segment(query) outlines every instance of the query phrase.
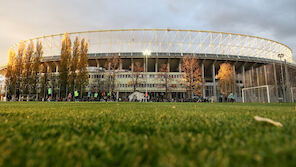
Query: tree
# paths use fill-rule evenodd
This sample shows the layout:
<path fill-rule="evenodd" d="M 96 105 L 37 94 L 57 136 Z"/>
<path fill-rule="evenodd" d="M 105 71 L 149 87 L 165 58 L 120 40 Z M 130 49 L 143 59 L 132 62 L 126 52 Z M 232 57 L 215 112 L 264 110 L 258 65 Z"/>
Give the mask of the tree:
<path fill-rule="evenodd" d="M 235 83 L 234 82 L 234 71 L 232 65 L 228 63 L 222 63 L 224 64 L 220 64 L 220 68 L 217 75 L 216 76 L 217 79 L 219 79 L 219 85 L 220 93 L 226 96 L 228 96 L 232 91 L 233 93 L 233 87 Z"/>
<path fill-rule="evenodd" d="M 10 48 L 8 52 L 8 61 L 7 70 L 5 75 L 6 79 L 6 84 L 7 90 L 10 95 L 15 95 L 16 91 L 15 93 L 16 83 L 16 68 L 15 70 L 16 64 L 16 54 L 14 50 L 15 49 Z"/>
<path fill-rule="evenodd" d="M 23 68 L 21 76 L 22 78 L 22 86 L 21 84 L 22 93 L 27 94 L 31 93 L 30 92 L 31 87 L 30 87 L 32 84 L 32 77 L 31 79 L 32 73 L 32 69 L 31 67 L 33 54 L 34 52 L 34 46 L 33 41 L 30 41 L 30 42 L 27 47 L 26 51 L 23 57 L 22 66 L 22 70 Z"/>
<path fill-rule="evenodd" d="M 18 53 L 16 57 L 15 72 L 16 82 L 16 86 L 15 90 L 17 95 L 21 94 L 20 93 L 20 91 L 22 83 L 22 79 L 23 63 L 23 58 L 26 51 L 25 50 L 25 44 L 22 40 L 22 43 L 21 41 L 18 47 Z"/>
<path fill-rule="evenodd" d="M 115 55 L 110 58 L 108 58 L 105 64 L 105 69 L 108 69 L 108 79 L 110 84 L 110 88 L 109 91 L 114 92 L 115 86 L 116 73 L 119 71 L 120 67 L 121 60 L 117 54 Z"/>
<path fill-rule="evenodd" d="M 87 41 L 83 38 L 81 41 L 81 47 L 79 56 L 78 67 L 77 85 L 80 88 L 81 92 L 80 94 L 81 96 L 85 88 L 88 84 L 88 73 L 87 69 L 88 61 L 88 54 L 87 56 L 88 50 L 88 45 Z"/>
<path fill-rule="evenodd" d="M 141 74 L 144 70 L 144 67 L 140 65 L 142 64 L 140 62 L 136 62 L 133 68 L 132 77 L 131 77 L 132 79 L 129 83 L 128 81 L 128 85 L 131 85 L 133 88 L 133 92 L 137 91 L 136 90 L 136 89 L 140 83 L 139 79 L 141 75 Z M 132 68 L 131 66 L 130 68 Z"/>
<path fill-rule="evenodd" d="M 34 54 L 33 54 L 31 66 L 32 71 L 31 75 L 32 81 L 32 87 L 31 92 L 36 94 L 38 93 L 38 89 L 39 77 L 41 67 L 41 62 L 43 55 L 43 47 L 41 42 L 39 41 L 37 41 L 36 45 L 36 49 Z"/>
<path fill-rule="evenodd" d="M 72 58 L 70 64 L 70 69 L 69 86 L 69 92 L 74 92 L 75 90 L 75 85 L 77 82 L 77 77 L 78 63 L 80 55 L 80 42 L 77 36 L 76 38 L 73 45 L 73 49 Z"/>
<path fill-rule="evenodd" d="M 201 72 L 198 61 L 195 57 L 191 56 L 184 56 L 182 60 L 182 70 L 184 73 L 184 82 L 185 82 L 188 93 L 189 98 L 192 98 L 193 93 L 198 94 L 198 95 L 202 92 L 200 91 L 201 87 L 201 80 L 202 82 Z"/>
<path fill-rule="evenodd" d="M 169 69 L 167 64 L 161 64 L 160 70 L 159 77 L 163 82 L 162 86 L 165 88 L 165 99 L 169 98 L 168 97 L 168 92 L 170 88 L 169 83 L 170 83 L 172 78 L 168 75 Z"/>
<path fill-rule="evenodd" d="M 59 77 L 60 87 L 61 85 L 60 89 L 62 94 L 62 98 L 67 92 L 69 79 L 69 73 L 71 57 L 71 41 L 67 32 L 64 35 L 62 42 L 61 54 L 60 67 Z"/>

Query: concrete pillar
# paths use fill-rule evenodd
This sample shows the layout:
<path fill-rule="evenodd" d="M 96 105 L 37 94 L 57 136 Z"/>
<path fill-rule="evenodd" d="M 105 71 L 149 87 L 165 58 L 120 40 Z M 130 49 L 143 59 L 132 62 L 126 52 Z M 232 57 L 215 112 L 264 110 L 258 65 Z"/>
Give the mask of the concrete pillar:
<path fill-rule="evenodd" d="M 205 97 L 205 74 L 204 65 L 204 61 L 202 61 L 202 93 L 204 99 Z"/>
<path fill-rule="evenodd" d="M 158 72 L 158 58 L 156 58 L 155 61 L 155 72 Z"/>
<path fill-rule="evenodd" d="M 131 71 L 134 72 L 134 62 L 132 57 L 131 60 Z"/>
<path fill-rule="evenodd" d="M 47 73 L 51 73 L 50 69 L 51 71 L 50 64 L 51 63 L 46 62 L 48 63 L 45 63 L 47 67 Z"/>
<path fill-rule="evenodd" d="M 100 66 L 100 64 L 98 59 L 96 59 L 97 67 L 98 69 Z"/>
<path fill-rule="evenodd" d="M 242 67 L 243 79 L 243 86 L 246 87 L 246 82 L 245 69 L 245 63 Z"/>
<path fill-rule="evenodd" d="M 167 69 L 168 67 L 168 72 L 170 72 L 170 58 L 168 58 Z"/>
<path fill-rule="evenodd" d="M 254 72 L 254 67 L 252 65 L 251 69 L 250 82 L 250 87 L 254 87 L 253 83 L 255 82 L 253 82 Z"/>
<path fill-rule="evenodd" d="M 182 58 L 180 58 L 179 63 L 179 72 L 182 72 Z"/>
<path fill-rule="evenodd" d="M 275 63 L 273 63 L 273 69 L 274 73 L 273 71 L 274 75 L 274 83 L 275 81 L 274 85 L 275 83 L 275 87 L 277 102 L 278 100 L 279 95 L 278 92 L 278 86 L 277 81 L 276 68 Z"/>
<path fill-rule="evenodd" d="M 216 82 L 215 78 L 216 80 L 215 67 L 215 61 L 212 65 L 212 75 L 213 85 L 213 89 L 214 101 L 215 103 L 217 98 L 216 95 Z"/>
<path fill-rule="evenodd" d="M 285 70 L 285 78 L 286 78 L 285 82 L 286 88 L 286 100 L 287 98 L 286 102 L 293 102 L 292 99 L 291 95 L 292 96 L 290 89 L 291 91 L 290 79 L 289 81 L 290 77 L 289 79 L 289 74 L 287 64 L 285 59 L 285 66 L 284 64 Z"/>
<path fill-rule="evenodd" d="M 236 85 L 236 68 L 235 70 L 236 67 L 234 63 L 233 65 L 233 73 L 234 77 L 233 90 L 233 95 L 236 100 L 237 98 Z"/>
<path fill-rule="evenodd" d="M 257 67 L 256 70 L 256 76 L 257 82 L 257 86 L 260 86 L 259 71 L 259 67 Z M 258 98 L 260 103 L 261 99 L 261 89 L 258 89 L 258 93 L 259 97 Z"/>
<path fill-rule="evenodd" d="M 59 63 L 58 62 L 54 62 L 56 67 L 54 68 L 56 68 L 56 72 L 59 72 Z"/>
<path fill-rule="evenodd" d="M 259 73 L 259 68 L 256 68 L 256 74 L 257 82 L 257 86 L 260 86 L 260 82 Z"/>
<path fill-rule="evenodd" d="M 120 60 L 119 64 L 120 62 L 119 69 L 122 70 L 122 59 L 120 59 Z"/>
<path fill-rule="evenodd" d="M 264 65 L 264 73 L 265 81 L 265 85 L 268 85 L 267 76 L 267 72 L 266 65 Z"/>
<path fill-rule="evenodd" d="M 146 60 L 147 60 L 144 56 L 143 62 L 144 72 L 147 72 L 146 67 Z"/>

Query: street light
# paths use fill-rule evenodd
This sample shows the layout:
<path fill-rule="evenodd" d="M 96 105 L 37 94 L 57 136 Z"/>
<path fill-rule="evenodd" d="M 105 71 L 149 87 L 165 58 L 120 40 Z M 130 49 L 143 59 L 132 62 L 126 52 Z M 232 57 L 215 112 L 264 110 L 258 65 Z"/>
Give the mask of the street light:
<path fill-rule="evenodd" d="M 145 95 L 146 99 L 146 103 L 148 100 L 148 95 L 147 97 L 148 91 L 148 86 L 147 88 L 148 84 L 147 85 L 148 81 L 148 72 L 147 74 L 148 70 L 148 56 L 152 55 L 150 54 L 152 53 L 148 50 L 144 50 L 143 53 L 143 54 L 145 57 L 145 65 L 146 79 L 146 91 Z"/>
<path fill-rule="evenodd" d="M 283 63 L 282 59 L 284 56 L 284 54 L 280 53 L 282 54 L 278 54 L 279 60 L 280 58 L 281 66 L 281 80 L 283 95 L 283 100 L 285 103 L 286 99 L 286 95 L 285 88 L 284 80 L 283 67 Z"/>

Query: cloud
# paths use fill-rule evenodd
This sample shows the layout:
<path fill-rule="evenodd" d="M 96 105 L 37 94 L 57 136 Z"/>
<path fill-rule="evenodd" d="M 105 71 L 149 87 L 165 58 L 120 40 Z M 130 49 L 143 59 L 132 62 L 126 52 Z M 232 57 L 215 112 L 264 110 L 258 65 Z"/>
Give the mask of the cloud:
<path fill-rule="evenodd" d="M 16 42 L 33 37 L 57 33 L 104 29 L 135 28 L 169 28 L 192 29 L 219 31 L 241 33 L 259 36 L 279 41 L 288 45 L 296 51 L 296 12 L 295 8 L 296 4 L 296 0 L 251 0 L 247 1 L 243 0 L 186 0 L 182 1 L 178 0 L 147 0 L 143 1 L 133 0 L 65 0 L 61 1 L 57 0 L 33 0 L 27 1 L 19 0 L 3 1 L 0 7 L 0 20 L 1 24 L 0 29 L 0 64 L 4 64 L 7 60 L 7 50 L 9 46 Z"/>

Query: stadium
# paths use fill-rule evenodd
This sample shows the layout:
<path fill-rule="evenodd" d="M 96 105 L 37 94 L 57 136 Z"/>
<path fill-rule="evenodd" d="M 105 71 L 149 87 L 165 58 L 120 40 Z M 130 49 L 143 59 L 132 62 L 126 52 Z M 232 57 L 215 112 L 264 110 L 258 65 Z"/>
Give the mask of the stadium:
<path fill-rule="evenodd" d="M 276 41 L 259 37 L 241 34 L 209 31 L 166 29 L 122 29 L 118 30 L 105 30 L 78 32 L 69 33 L 72 42 L 76 37 L 85 38 L 88 42 L 88 61 L 89 83 L 87 87 L 87 91 L 92 93 L 103 90 L 101 82 L 107 78 L 108 69 L 106 69 L 105 64 L 108 58 L 118 54 L 120 60 L 120 68 L 116 74 L 116 85 L 115 90 L 117 98 L 124 99 L 133 92 L 133 88 L 128 84 L 132 77 L 133 67 L 136 62 L 140 62 L 144 66 L 144 71 L 140 77 L 143 81 L 138 86 L 137 91 L 144 92 L 147 90 L 150 99 L 163 98 L 165 90 L 162 86 L 162 81 L 158 76 L 162 64 L 166 64 L 170 70 L 168 74 L 172 80 L 170 81 L 169 98 L 177 101 L 188 98 L 188 94 L 182 82 L 183 74 L 181 69 L 182 59 L 185 55 L 197 57 L 201 69 L 202 83 L 202 88 L 200 96 L 204 99 L 210 99 L 217 102 L 221 100 L 221 92 L 218 86 L 219 79 L 216 76 L 222 63 L 228 63 L 232 65 L 234 72 L 234 76 L 235 82 L 232 93 L 236 102 L 291 102 L 296 100 L 295 96 L 296 78 L 296 64 L 293 58 L 292 50 L 286 45 Z M 58 76 L 61 47 L 61 42 L 64 34 L 55 34 L 26 40 L 25 42 L 34 41 L 32 42 L 42 41 L 44 56 L 42 63 L 48 73 Z M 48 85 L 48 87 L 53 87 L 53 95 L 59 97 L 59 85 Z M 19 45 L 16 44 L 12 46 L 16 51 Z M 0 70 L 5 73 L 5 67 Z"/>

